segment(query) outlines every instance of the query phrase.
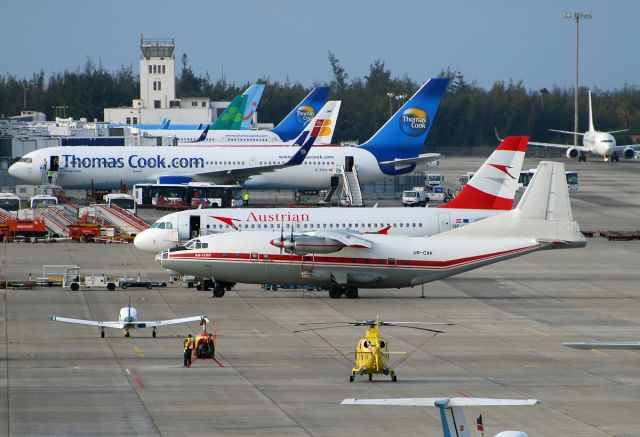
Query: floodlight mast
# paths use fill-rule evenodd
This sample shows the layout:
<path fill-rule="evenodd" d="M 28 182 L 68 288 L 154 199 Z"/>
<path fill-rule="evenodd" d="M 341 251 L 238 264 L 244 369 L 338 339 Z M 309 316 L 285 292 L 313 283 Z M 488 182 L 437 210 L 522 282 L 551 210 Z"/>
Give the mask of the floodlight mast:
<path fill-rule="evenodd" d="M 578 11 L 574 12 L 565 12 L 562 18 L 574 20 L 576 23 L 576 68 L 575 79 L 574 102 L 574 146 L 578 147 L 578 101 L 579 79 L 579 24 L 581 20 L 588 20 L 592 18 L 591 12 L 586 13 Z"/>

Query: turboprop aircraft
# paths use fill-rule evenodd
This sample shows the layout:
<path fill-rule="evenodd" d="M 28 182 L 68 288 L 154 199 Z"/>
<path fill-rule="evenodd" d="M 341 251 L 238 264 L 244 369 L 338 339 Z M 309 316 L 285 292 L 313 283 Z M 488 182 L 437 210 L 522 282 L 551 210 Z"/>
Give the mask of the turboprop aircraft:
<path fill-rule="evenodd" d="M 120 309 L 118 321 L 100 321 L 77 319 L 55 316 L 51 316 L 50 320 L 55 321 L 95 326 L 99 327 L 101 337 L 105 338 L 104 328 L 120 329 L 125 331 L 125 337 L 130 337 L 130 329 L 152 328 L 152 336 L 155 338 L 157 334 L 157 328 L 160 326 L 193 322 L 209 321 L 205 315 L 174 319 L 151 321 L 138 321 L 138 312 L 129 301 L 129 305 Z"/>
<path fill-rule="evenodd" d="M 441 155 L 433 153 L 420 154 L 447 84 L 447 79 L 436 78 L 428 81 L 365 143 L 357 147 L 325 146 L 314 148 L 304 160 L 293 159 L 299 148 L 267 145 L 235 147 L 236 145 L 197 147 L 52 147 L 30 152 L 10 167 L 9 174 L 33 184 L 41 184 L 45 169 L 57 171 L 57 184 L 67 188 L 87 188 L 93 185 L 97 189 L 118 188 L 123 182 L 130 186 L 144 182 L 176 183 L 194 181 L 222 183 L 242 182 L 243 187 L 261 189 L 314 189 L 330 187 L 337 166 L 356 168 L 361 184 L 392 176 L 410 173 L 420 164 L 439 159 Z M 323 136 L 333 129 L 330 120 L 332 107 L 326 106 L 316 117 L 316 121 L 307 125 L 301 136 L 313 127 L 315 136 Z M 303 144 L 304 138 L 298 137 L 296 144 Z M 320 126 L 318 120 L 325 120 Z"/>
<path fill-rule="evenodd" d="M 379 399 L 344 399 L 340 405 L 398 406 L 425 407 L 435 407 L 439 409 L 442 429 L 444 437 L 471 437 L 472 434 L 464 413 L 464 407 L 509 406 L 528 406 L 541 404 L 538 399 L 503 399 L 481 398 L 449 397 L 442 398 L 401 398 Z M 495 437 L 528 437 L 527 433 L 520 431 L 504 431 L 495 435 Z M 481 414 L 476 422 L 478 435 L 484 436 L 484 426 Z"/>
<path fill-rule="evenodd" d="M 324 135 L 337 102 L 329 101 L 296 140 L 294 147 L 271 147 L 257 146 L 235 147 L 226 146 L 214 147 L 109 147 L 69 146 L 45 148 L 30 152 L 10 167 L 9 173 L 18 178 L 34 184 L 41 184 L 47 169 L 56 173 L 56 184 L 65 188 L 94 186 L 99 189 L 117 188 L 123 182 L 131 186 L 137 183 L 151 182 L 166 183 L 182 183 L 192 181 L 221 181 L 246 180 L 256 175 L 269 173 L 290 166 L 298 166 L 305 160 L 311 147 L 319 135 Z"/>
<path fill-rule="evenodd" d="M 265 283 L 310 285 L 328 288 L 330 297 L 339 299 L 344 293 L 349 299 L 358 297 L 358 287 L 377 288 L 399 288 L 420 285 L 501 261 L 541 250 L 584 247 L 586 240 L 572 216 L 564 164 L 542 161 L 516 209 L 453 230 L 427 237 L 412 237 L 396 235 L 364 234 L 352 230 L 324 229 L 302 233 L 285 235 L 283 228 L 278 239 L 270 232 L 238 232 L 203 236 L 193 240 L 185 246 L 166 250 L 156 256 L 157 263 L 170 271 L 214 280 L 214 296 L 220 296 L 237 282 L 259 284 Z"/>
<path fill-rule="evenodd" d="M 635 149 L 640 147 L 640 144 L 622 145 L 616 145 L 616 139 L 610 134 L 628 131 L 628 129 L 619 130 L 606 132 L 598 131 L 594 128 L 592 109 L 591 91 L 589 89 L 588 98 L 589 129 L 584 133 L 551 129 L 551 131 L 556 132 L 573 135 L 578 135 L 583 137 L 583 146 L 551 143 L 529 142 L 531 146 L 549 147 L 565 149 L 567 158 L 576 159 L 587 162 L 587 154 L 590 154 L 603 157 L 605 162 L 610 161 L 619 161 L 621 155 L 624 159 L 630 159 L 635 158 Z"/>
<path fill-rule="evenodd" d="M 279 233 L 282 225 L 288 233 L 293 225 L 296 233 L 316 230 L 349 229 L 369 233 L 386 233 L 391 235 L 426 236 L 467 225 L 476 221 L 511 209 L 518 186 L 518 179 L 526 152 L 528 137 L 506 137 L 482 165 L 470 181 L 452 201 L 438 208 L 404 208 L 400 207 L 382 208 L 343 208 L 336 214 L 336 208 L 240 208 L 222 209 L 210 208 L 175 212 L 158 219 L 153 225 L 136 236 L 134 243 L 137 248 L 154 254 L 201 235 L 226 232 L 268 230 Z"/>

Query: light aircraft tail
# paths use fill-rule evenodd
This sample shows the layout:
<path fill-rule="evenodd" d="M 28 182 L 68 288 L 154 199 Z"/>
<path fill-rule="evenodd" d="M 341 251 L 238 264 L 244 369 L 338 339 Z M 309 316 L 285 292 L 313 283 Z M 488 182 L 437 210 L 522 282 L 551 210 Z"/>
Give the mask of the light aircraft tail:
<path fill-rule="evenodd" d="M 243 113 L 242 118 L 241 125 L 240 129 L 249 129 L 251 125 L 253 119 L 264 90 L 265 86 L 264 84 L 252 84 L 242 95 L 247 96 L 247 101 Z"/>
<path fill-rule="evenodd" d="M 271 131 L 278 135 L 282 141 L 290 141 L 297 137 L 308 124 L 315 116 L 325 103 L 327 99 L 329 91 L 329 87 L 316 87 Z"/>
<path fill-rule="evenodd" d="M 372 153 L 379 161 L 391 161 L 398 158 L 411 158 L 419 155 L 432 125 L 440 103 L 448 84 L 448 79 L 442 78 L 432 78 L 426 83 L 365 143 L 359 146 Z"/>
<path fill-rule="evenodd" d="M 441 206 L 441 208 L 511 210 L 518 186 L 518 180 L 522 167 L 529 139 L 527 136 L 509 136 L 503 140 L 456 197 L 450 202 Z"/>
<path fill-rule="evenodd" d="M 241 128 L 242 118 L 247 102 L 247 95 L 240 95 L 235 97 L 215 121 L 209 126 L 210 130 L 237 130 Z"/>
<path fill-rule="evenodd" d="M 561 248 L 582 247 L 586 246 L 586 239 L 580 232 L 578 223 L 573 220 L 565 171 L 564 163 L 542 161 L 538 166 L 534 176 L 517 207 L 511 211 L 493 216 L 467 226 L 462 227 L 440 234 L 434 238 L 441 236 L 471 236 L 486 237 L 531 238 L 546 248 Z"/>

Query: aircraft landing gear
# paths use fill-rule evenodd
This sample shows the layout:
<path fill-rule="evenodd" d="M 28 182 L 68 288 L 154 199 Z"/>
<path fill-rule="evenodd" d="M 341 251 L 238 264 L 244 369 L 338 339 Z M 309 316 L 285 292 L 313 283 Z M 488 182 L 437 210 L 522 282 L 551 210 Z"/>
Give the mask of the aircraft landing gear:
<path fill-rule="evenodd" d="M 102 327 L 100 330 L 100 334 L 101 338 L 104 338 L 105 336 L 104 330 Z"/>
<path fill-rule="evenodd" d="M 368 380 L 371 381 L 372 381 L 372 376 L 371 372 L 368 376 Z"/>
<path fill-rule="evenodd" d="M 397 377 L 395 373 L 393 373 L 391 377 L 392 378 L 392 382 L 397 382 Z"/>
<path fill-rule="evenodd" d="M 586 154 L 582 153 L 583 154 L 580 154 L 578 158 L 578 162 L 586 162 L 587 160 L 587 158 Z"/>
<path fill-rule="evenodd" d="M 154 327 L 152 330 L 152 337 L 155 338 L 156 338 L 157 334 L 157 329 Z"/>
<path fill-rule="evenodd" d="M 130 337 L 130 335 L 129 331 L 126 331 L 124 336 L 126 337 Z"/>
<path fill-rule="evenodd" d="M 333 299 L 337 299 L 341 298 L 342 294 L 342 287 L 338 286 L 331 286 L 329 289 L 329 296 Z"/>
<path fill-rule="evenodd" d="M 350 374 L 349 380 L 350 382 L 354 382 L 355 378 L 355 374 L 353 372 L 351 376 Z"/>
<path fill-rule="evenodd" d="M 358 298 L 358 288 L 353 286 L 347 285 L 344 289 L 344 293 L 348 299 L 354 299 Z"/>

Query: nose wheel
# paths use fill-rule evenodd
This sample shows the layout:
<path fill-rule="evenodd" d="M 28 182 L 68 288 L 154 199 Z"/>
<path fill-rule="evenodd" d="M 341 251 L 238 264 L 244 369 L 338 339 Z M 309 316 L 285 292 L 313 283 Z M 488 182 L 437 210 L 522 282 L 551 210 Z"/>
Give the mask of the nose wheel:
<path fill-rule="evenodd" d="M 124 336 L 126 337 L 130 337 L 130 335 L 129 331 L 126 331 Z"/>
<path fill-rule="evenodd" d="M 152 337 L 155 338 L 156 338 L 157 334 L 157 329 L 154 327 L 152 330 Z"/>

